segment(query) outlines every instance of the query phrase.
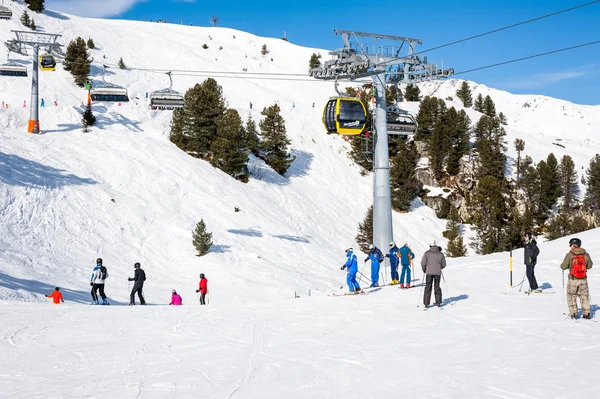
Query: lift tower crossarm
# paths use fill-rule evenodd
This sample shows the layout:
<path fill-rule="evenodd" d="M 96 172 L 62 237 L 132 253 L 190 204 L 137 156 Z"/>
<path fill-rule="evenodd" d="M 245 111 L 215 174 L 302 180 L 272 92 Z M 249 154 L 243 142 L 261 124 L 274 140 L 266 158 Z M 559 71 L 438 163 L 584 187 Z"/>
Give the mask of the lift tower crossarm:
<path fill-rule="evenodd" d="M 423 44 L 421 39 L 387 35 L 379 34 L 368 33 L 355 31 L 343 30 L 339 30 L 335 29 L 334 34 L 338 35 L 338 34 L 342 35 L 346 34 L 347 35 L 362 37 L 368 37 L 378 39 L 383 39 L 396 41 L 413 42 L 420 44 Z"/>

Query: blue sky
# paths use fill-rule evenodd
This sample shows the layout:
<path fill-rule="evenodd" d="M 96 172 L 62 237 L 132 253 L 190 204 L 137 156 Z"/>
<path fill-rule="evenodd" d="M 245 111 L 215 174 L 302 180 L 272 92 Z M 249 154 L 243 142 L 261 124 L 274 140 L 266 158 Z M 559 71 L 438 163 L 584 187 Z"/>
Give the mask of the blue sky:
<path fill-rule="evenodd" d="M 422 50 L 469 36 L 584 3 L 591 0 L 453 0 L 429 0 L 425 2 L 403 2 L 383 0 L 304 1 L 237 1 L 166 0 L 46 0 L 47 7 L 80 15 L 142 20 L 146 18 L 153 20 L 162 19 L 172 22 L 207 26 L 211 14 L 219 15 L 219 25 L 269 37 L 282 37 L 284 30 L 291 42 L 305 46 L 329 49 L 341 47 L 341 38 L 333 34 L 333 29 L 345 29 L 419 38 L 423 40 Z M 481 66 L 600 39 L 600 31 L 597 27 L 600 17 L 600 2 L 590 6 L 475 40 L 427 53 L 429 61 L 444 61 L 446 67 L 453 67 L 457 72 Z M 543 94 L 583 104 L 600 105 L 600 84 L 593 73 L 600 67 L 600 43 L 593 46 L 460 76 L 495 88 L 507 90 L 514 93 Z"/>

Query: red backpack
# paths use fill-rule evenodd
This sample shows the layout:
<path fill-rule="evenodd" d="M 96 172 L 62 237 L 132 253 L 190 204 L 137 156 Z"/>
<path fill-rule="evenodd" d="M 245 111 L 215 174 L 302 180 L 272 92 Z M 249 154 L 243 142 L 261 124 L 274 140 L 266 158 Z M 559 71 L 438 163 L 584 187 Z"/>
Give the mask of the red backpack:
<path fill-rule="evenodd" d="M 570 274 L 577 279 L 581 279 L 586 278 L 587 270 L 586 263 L 585 252 L 578 254 L 571 252 L 573 255 Z"/>

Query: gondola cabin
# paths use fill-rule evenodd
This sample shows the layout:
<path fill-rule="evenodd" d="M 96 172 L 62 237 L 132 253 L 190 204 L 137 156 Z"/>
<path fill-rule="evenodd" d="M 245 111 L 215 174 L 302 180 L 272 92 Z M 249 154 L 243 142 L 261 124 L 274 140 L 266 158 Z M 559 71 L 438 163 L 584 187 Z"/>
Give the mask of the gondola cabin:
<path fill-rule="evenodd" d="M 56 60 L 53 55 L 47 54 L 43 54 L 40 58 L 40 69 L 43 71 L 54 71 L 56 67 Z"/>
<path fill-rule="evenodd" d="M 367 118 L 365 107 L 359 99 L 353 98 L 331 98 L 327 103 L 323 112 L 323 123 L 328 133 L 335 133 L 345 135 L 357 135 L 361 134 L 365 127 Z"/>

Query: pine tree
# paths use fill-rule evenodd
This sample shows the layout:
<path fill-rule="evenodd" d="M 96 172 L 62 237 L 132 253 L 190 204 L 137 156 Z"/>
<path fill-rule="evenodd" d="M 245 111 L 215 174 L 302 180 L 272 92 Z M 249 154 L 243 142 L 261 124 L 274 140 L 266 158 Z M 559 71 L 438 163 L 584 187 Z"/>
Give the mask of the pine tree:
<path fill-rule="evenodd" d="M 280 108 L 276 103 L 268 108 L 264 108 L 261 113 L 265 118 L 259 122 L 262 140 L 259 145 L 260 157 L 280 175 L 284 175 L 293 161 L 288 154 L 288 147 L 291 143 L 286 134 L 285 122 L 283 118 L 280 114 Z"/>
<path fill-rule="evenodd" d="M 89 38 L 91 39 L 88 39 L 87 44 L 88 48 L 91 49 L 95 49 L 95 44 L 93 40 L 93 39 Z"/>
<path fill-rule="evenodd" d="M 473 103 L 472 93 L 467 80 L 463 81 L 460 88 L 456 91 L 456 95 L 462 102 L 464 107 L 470 107 L 474 104 Z"/>
<path fill-rule="evenodd" d="M 246 133 L 244 142 L 246 150 L 254 154 L 258 154 L 258 147 L 259 143 L 258 132 L 256 124 L 251 115 L 249 115 L 246 123 L 245 132 Z"/>
<path fill-rule="evenodd" d="M 29 26 L 32 31 L 36 31 L 37 27 L 36 23 L 35 25 L 35 21 L 32 17 L 31 22 Z"/>
<path fill-rule="evenodd" d="M 568 155 L 564 155 L 561 160 L 559 170 L 561 195 L 563 198 L 563 209 L 569 210 L 577 200 L 577 195 L 579 191 L 578 182 L 578 178 L 573 159 Z"/>
<path fill-rule="evenodd" d="M 397 210 L 406 211 L 410 209 L 410 204 L 415 197 L 421 194 L 423 186 L 421 182 L 416 178 L 415 171 L 416 166 L 419 159 L 419 155 L 413 142 L 407 143 L 403 141 L 398 144 L 398 151 L 391 163 L 390 174 L 390 183 L 392 207 Z"/>
<path fill-rule="evenodd" d="M 475 146 L 479 159 L 479 167 L 477 172 L 478 176 L 493 176 L 499 179 L 503 179 L 506 165 L 506 144 L 504 138 L 506 134 L 505 129 L 500 124 L 497 118 L 488 117 L 484 115 L 480 119 L 475 126 L 473 131 L 476 139 Z"/>
<path fill-rule="evenodd" d="M 358 228 L 358 233 L 355 239 L 359 246 L 362 251 L 366 253 L 369 251 L 369 247 L 373 242 L 373 206 L 371 205 L 368 210 L 362 223 L 359 223 Z"/>
<path fill-rule="evenodd" d="M 495 105 L 493 101 L 489 95 L 487 95 L 484 100 L 483 105 L 483 113 L 488 116 L 494 118 L 492 117 L 496 117 L 496 110 Z"/>
<path fill-rule="evenodd" d="M 209 250 L 213 243 L 212 240 L 212 233 L 206 232 L 206 225 L 202 218 L 201 221 L 197 223 L 196 227 L 194 231 L 192 231 L 193 244 L 195 248 L 198 253 L 197 256 L 203 256 L 207 254 Z"/>
<path fill-rule="evenodd" d="M 411 84 L 410 84 L 406 87 L 405 92 L 405 96 L 407 101 L 411 101 L 415 102 L 421 100 L 420 91 L 419 87 L 415 85 Z"/>
<path fill-rule="evenodd" d="M 235 109 L 227 109 L 222 117 L 218 120 L 217 127 L 217 137 L 211 144 L 211 149 L 212 153 L 211 164 L 219 169 L 235 178 L 242 179 L 246 177 L 248 173 L 247 165 L 249 152 L 247 148 L 247 139 L 245 130 L 241 119 L 238 113 Z"/>
<path fill-rule="evenodd" d="M 479 181 L 477 187 L 472 196 L 470 204 L 473 210 L 472 226 L 476 236 L 471 245 L 478 254 L 488 254 L 504 250 L 508 245 L 509 238 L 506 231 L 509 225 L 508 214 L 509 216 L 508 208 L 503 193 L 503 179 L 499 179 L 493 176 L 484 176 Z"/>
<path fill-rule="evenodd" d="M 45 10 L 45 0 L 29 0 L 27 3 L 30 10 L 35 12 L 40 13 Z"/>
<path fill-rule="evenodd" d="M 386 105 L 388 106 L 393 104 L 396 102 L 398 93 L 398 87 L 395 85 L 391 85 L 387 88 L 386 93 Z"/>
<path fill-rule="evenodd" d="M 464 155 L 469 154 L 470 146 L 469 137 L 471 125 L 471 121 L 465 111 L 461 110 L 460 112 L 456 113 L 455 120 L 449 121 L 451 127 L 448 132 L 448 152 L 446 170 L 449 175 L 454 176 L 458 174 L 460 170 L 460 161 Z M 452 111 L 455 108 L 451 108 Z"/>
<path fill-rule="evenodd" d="M 429 136 L 433 133 L 436 125 L 441 119 L 446 110 L 445 102 L 443 108 L 442 105 L 443 101 L 435 97 L 426 96 L 422 101 L 420 105 L 419 111 L 416 117 L 417 125 L 417 129 L 415 137 L 416 140 L 427 141 Z"/>
<path fill-rule="evenodd" d="M 20 20 L 23 26 L 28 27 L 30 27 L 31 23 L 31 19 L 27 11 L 28 10 L 24 10 Z"/>
<path fill-rule="evenodd" d="M 123 57 L 121 57 L 118 62 L 118 65 L 120 69 L 126 69 L 127 67 L 122 58 Z"/>
<path fill-rule="evenodd" d="M 484 113 L 484 100 L 482 95 L 480 92 L 477 97 L 474 103 L 473 109 L 481 113 Z"/>
<path fill-rule="evenodd" d="M 451 258 L 467 256 L 467 248 L 464 244 L 461 229 L 461 223 L 457 208 L 453 205 L 451 205 L 445 232 L 444 230 L 443 236 L 448 239 L 448 245 L 446 251 L 447 256 Z"/>
<path fill-rule="evenodd" d="M 320 57 L 315 53 L 313 53 L 309 61 L 309 69 L 319 68 L 321 66 Z"/>
<path fill-rule="evenodd" d="M 201 84 L 197 84 L 186 92 L 185 97 L 185 103 L 184 107 L 174 111 L 172 116 L 170 140 L 180 148 L 194 156 L 205 158 L 210 154 L 210 147 L 212 142 L 216 137 L 218 120 L 221 118 L 225 111 L 225 105 L 222 93 L 222 88 L 214 79 L 208 78 Z"/>
<path fill-rule="evenodd" d="M 555 204 L 561 194 L 560 178 L 560 174 L 558 162 L 554 154 L 550 153 L 546 159 L 546 163 L 549 169 L 549 179 L 548 196 L 551 203 Z"/>
<path fill-rule="evenodd" d="M 75 78 L 75 82 L 79 87 L 83 87 L 88 80 L 90 69 L 91 60 L 87 51 L 87 46 L 83 38 L 79 37 L 69 43 L 63 63 L 64 69 L 71 72 L 72 76 Z"/>
<path fill-rule="evenodd" d="M 523 139 L 517 138 L 514 143 L 515 149 L 517 153 L 516 166 L 516 186 L 520 188 L 520 179 L 523 173 L 522 169 L 521 156 L 522 151 L 524 151 L 525 147 L 525 143 Z"/>
<path fill-rule="evenodd" d="M 586 172 L 586 178 L 587 188 L 584 203 L 590 210 L 596 211 L 600 209 L 600 155 L 596 153 L 595 157 L 590 160 L 589 166 Z"/>
<path fill-rule="evenodd" d="M 93 113 L 92 110 L 92 106 L 90 102 L 88 102 L 85 109 L 83 114 L 82 123 L 86 126 L 93 126 L 96 122 L 96 118 Z"/>
<path fill-rule="evenodd" d="M 498 118 L 500 123 L 501 124 L 506 126 L 508 123 L 507 124 L 507 119 L 505 115 L 501 112 L 498 114 Z"/>
<path fill-rule="evenodd" d="M 261 49 L 261 53 L 263 56 L 267 54 L 268 52 L 268 50 L 266 44 L 263 44 Z"/>

